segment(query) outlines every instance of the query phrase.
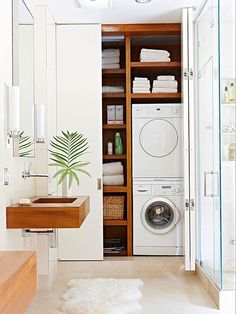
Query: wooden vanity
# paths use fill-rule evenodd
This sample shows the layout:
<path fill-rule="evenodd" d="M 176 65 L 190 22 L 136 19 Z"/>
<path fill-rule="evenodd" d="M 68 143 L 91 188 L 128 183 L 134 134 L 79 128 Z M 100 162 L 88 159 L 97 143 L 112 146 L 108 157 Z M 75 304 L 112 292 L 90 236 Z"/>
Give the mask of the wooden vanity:
<path fill-rule="evenodd" d="M 31 251 L 1 251 L 0 254 L 0 314 L 14 314 L 25 313 L 25 312 L 32 300 L 37 290 L 36 258 L 36 253 Z"/>
<path fill-rule="evenodd" d="M 80 227 L 89 213 L 90 207 L 90 201 L 89 196 L 79 196 L 75 197 L 35 197 L 31 198 L 31 205 L 26 205 L 14 204 L 6 208 L 6 227 L 9 229 L 19 229 L 42 228 L 80 228 Z"/>

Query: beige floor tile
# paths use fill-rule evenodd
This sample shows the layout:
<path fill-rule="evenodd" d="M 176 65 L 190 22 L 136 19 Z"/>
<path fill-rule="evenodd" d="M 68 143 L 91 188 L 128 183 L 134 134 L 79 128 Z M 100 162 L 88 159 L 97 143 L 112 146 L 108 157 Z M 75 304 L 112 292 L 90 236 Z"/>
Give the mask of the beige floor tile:
<path fill-rule="evenodd" d="M 179 257 L 132 257 L 128 258 L 107 258 L 101 262 L 62 262 L 57 264 L 57 269 L 55 273 L 55 278 L 50 282 L 44 277 L 39 278 L 39 291 L 26 314 L 60 314 L 63 303 L 60 298 L 63 292 L 67 290 L 67 282 L 73 278 L 138 278 L 143 280 L 144 285 L 141 289 L 144 296 L 140 300 L 143 309 L 132 314 L 230 314 L 219 311 L 194 273 L 188 273 L 184 271 L 183 262 L 183 258 Z"/>

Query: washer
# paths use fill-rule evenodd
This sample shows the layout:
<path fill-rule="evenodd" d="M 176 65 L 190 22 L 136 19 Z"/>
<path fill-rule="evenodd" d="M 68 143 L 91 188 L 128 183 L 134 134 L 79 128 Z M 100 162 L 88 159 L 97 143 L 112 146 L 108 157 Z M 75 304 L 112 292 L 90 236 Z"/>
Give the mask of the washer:
<path fill-rule="evenodd" d="M 175 181 L 156 180 L 140 181 L 138 180 L 133 183 L 133 236 L 133 255 L 184 255 L 184 249 L 183 234 L 184 226 L 183 182 L 181 180 Z"/>
<path fill-rule="evenodd" d="M 146 178 L 181 178 L 183 175 L 183 170 L 182 166 L 183 162 L 182 149 L 182 104 L 133 104 L 132 109 L 132 128 L 133 162 L 133 178 L 137 179 Z"/>

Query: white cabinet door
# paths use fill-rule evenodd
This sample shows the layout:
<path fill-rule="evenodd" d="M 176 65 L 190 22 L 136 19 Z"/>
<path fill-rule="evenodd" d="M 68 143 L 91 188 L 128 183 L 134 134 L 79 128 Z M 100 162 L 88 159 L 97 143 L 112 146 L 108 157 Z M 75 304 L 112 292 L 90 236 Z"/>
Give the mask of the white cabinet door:
<path fill-rule="evenodd" d="M 99 260 L 103 259 L 103 223 L 102 200 L 102 190 L 98 188 L 98 179 L 102 177 L 102 97 L 101 88 L 102 84 L 101 79 L 101 26 L 92 24 L 94 25 L 61 25 L 57 26 L 57 133 L 59 134 L 61 130 L 77 131 L 82 133 L 87 137 L 89 144 L 89 152 L 84 158 L 91 163 L 87 168 L 91 174 L 91 178 L 84 175 L 80 175 L 80 188 L 74 183 L 72 190 L 73 195 L 90 195 L 90 212 L 80 229 L 59 229 L 58 233 L 59 257 L 60 260 Z"/>

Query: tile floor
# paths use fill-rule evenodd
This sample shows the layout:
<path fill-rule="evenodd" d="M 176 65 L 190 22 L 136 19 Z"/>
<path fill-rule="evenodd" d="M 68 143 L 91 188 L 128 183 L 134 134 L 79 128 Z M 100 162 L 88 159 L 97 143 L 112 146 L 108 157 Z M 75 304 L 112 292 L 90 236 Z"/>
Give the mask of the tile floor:
<path fill-rule="evenodd" d="M 205 290 L 198 278 L 194 273 L 188 273 L 184 271 L 183 260 L 181 257 L 134 257 L 120 258 L 107 258 L 103 261 L 99 262 L 62 262 L 57 264 L 54 279 L 49 282 L 48 278 L 43 276 L 39 277 L 39 291 L 26 314 L 58 314 L 62 313 L 61 308 L 63 304 L 60 297 L 67 288 L 67 282 L 73 278 L 138 278 L 143 280 L 144 285 L 141 289 L 144 296 L 140 300 L 143 309 L 132 314 L 230 314 L 219 311 Z"/>

